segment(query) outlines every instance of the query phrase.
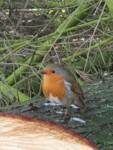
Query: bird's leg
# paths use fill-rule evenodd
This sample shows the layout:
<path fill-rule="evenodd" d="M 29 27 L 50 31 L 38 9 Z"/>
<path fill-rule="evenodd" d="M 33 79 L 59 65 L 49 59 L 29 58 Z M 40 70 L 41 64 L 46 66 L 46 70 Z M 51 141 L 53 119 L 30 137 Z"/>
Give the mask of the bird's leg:
<path fill-rule="evenodd" d="M 63 118 L 64 122 L 67 123 L 68 123 L 71 117 L 70 108 L 69 107 L 65 107 Z"/>

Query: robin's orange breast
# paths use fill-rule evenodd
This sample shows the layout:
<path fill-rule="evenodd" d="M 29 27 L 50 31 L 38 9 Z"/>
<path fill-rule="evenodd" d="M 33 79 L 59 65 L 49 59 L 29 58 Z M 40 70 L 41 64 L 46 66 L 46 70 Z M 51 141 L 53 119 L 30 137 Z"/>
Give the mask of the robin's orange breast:
<path fill-rule="evenodd" d="M 65 94 L 64 79 L 62 76 L 54 74 L 45 74 L 43 78 L 42 84 L 42 88 L 44 96 L 47 97 L 54 96 L 52 97 L 57 97 L 57 98 L 62 100 L 64 98 Z"/>

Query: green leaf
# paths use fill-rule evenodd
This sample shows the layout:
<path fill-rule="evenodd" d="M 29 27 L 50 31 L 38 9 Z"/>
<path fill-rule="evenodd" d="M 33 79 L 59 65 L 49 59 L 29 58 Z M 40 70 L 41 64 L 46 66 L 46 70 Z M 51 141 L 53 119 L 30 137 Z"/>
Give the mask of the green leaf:
<path fill-rule="evenodd" d="M 105 1 L 108 7 L 112 17 L 113 17 L 113 0 L 107 0 Z"/>

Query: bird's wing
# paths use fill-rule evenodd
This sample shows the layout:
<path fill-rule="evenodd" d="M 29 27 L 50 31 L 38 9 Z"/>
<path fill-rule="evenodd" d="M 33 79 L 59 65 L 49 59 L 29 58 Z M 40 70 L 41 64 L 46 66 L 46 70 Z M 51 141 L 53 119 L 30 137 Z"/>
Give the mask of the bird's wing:
<path fill-rule="evenodd" d="M 76 83 L 72 85 L 72 87 L 71 88 L 74 93 L 75 93 L 76 97 L 76 101 L 77 101 L 79 106 L 84 107 L 85 105 L 84 100 L 85 98 L 82 90 L 80 86 L 77 82 L 76 80 Z"/>

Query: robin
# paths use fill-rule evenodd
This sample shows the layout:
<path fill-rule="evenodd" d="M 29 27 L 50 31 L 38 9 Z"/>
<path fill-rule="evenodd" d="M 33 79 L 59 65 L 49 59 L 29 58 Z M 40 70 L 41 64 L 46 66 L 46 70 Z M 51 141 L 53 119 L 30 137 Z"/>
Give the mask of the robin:
<path fill-rule="evenodd" d="M 60 102 L 60 104 L 62 104 L 66 106 L 70 106 L 72 104 L 76 105 L 80 107 L 84 107 L 84 95 L 82 90 L 79 84 L 73 75 L 65 66 L 57 64 L 50 64 L 46 66 L 43 71 L 42 85 L 42 89 L 44 96 L 55 101 Z"/>

